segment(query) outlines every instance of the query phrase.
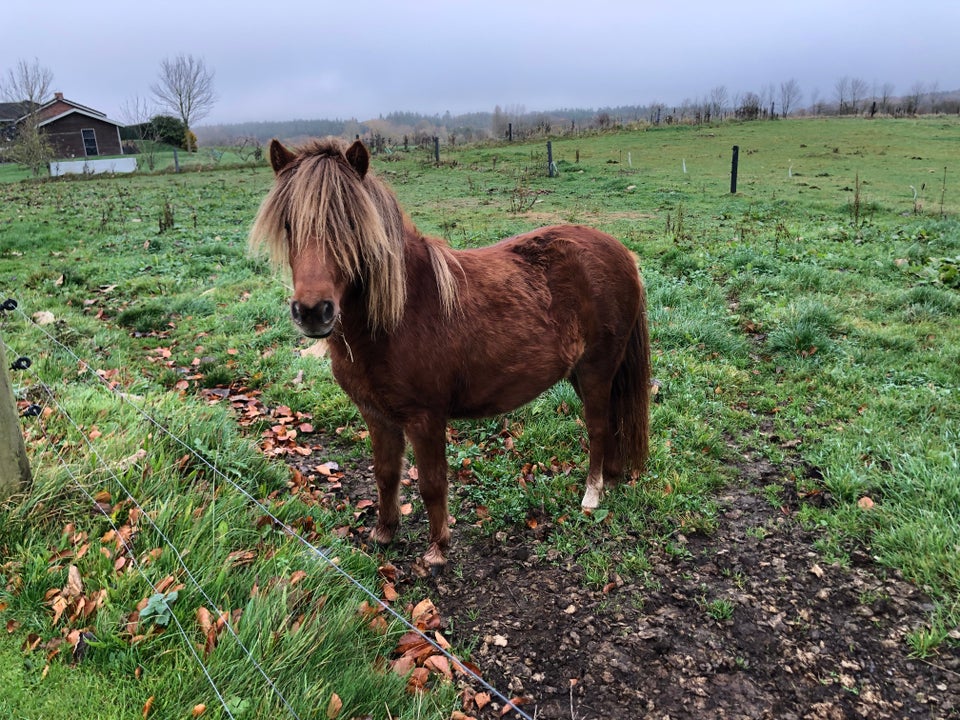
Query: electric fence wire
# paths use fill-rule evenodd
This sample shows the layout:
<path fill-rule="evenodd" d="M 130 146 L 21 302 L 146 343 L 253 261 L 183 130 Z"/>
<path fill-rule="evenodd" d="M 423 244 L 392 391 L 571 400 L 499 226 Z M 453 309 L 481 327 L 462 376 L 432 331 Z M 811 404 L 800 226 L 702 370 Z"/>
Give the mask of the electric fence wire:
<path fill-rule="evenodd" d="M 42 326 L 35 323 L 20 306 L 14 308 L 27 323 L 38 329 L 52 343 L 60 348 L 73 358 L 81 368 L 91 371 L 101 384 L 122 401 L 127 404 L 148 423 L 207 467 L 215 477 L 219 477 L 266 515 L 289 537 L 300 544 L 309 552 L 321 559 L 331 569 L 369 598 L 390 617 L 410 631 L 416 634 L 451 662 L 461 672 L 503 702 L 504 706 L 525 720 L 536 720 L 435 640 L 431 638 L 345 570 L 328 554 L 308 541 L 290 525 L 276 516 L 262 501 L 256 498 L 187 443 L 160 423 L 125 394 L 120 392 L 85 360 L 77 355 L 72 349 L 62 343 Z"/>
<path fill-rule="evenodd" d="M 145 571 L 142 563 L 137 558 L 133 548 L 111 516 L 89 492 L 71 468 L 63 454 L 46 431 L 45 425 L 40 421 L 41 431 L 56 455 L 61 466 L 76 487 L 86 498 L 94 509 L 104 517 L 128 555 L 133 566 L 156 595 L 161 593 Z M 182 640 L 193 656 L 218 700 L 229 718 L 234 718 L 228 704 L 216 684 L 207 666 L 200 657 L 189 638 L 185 629 L 175 614 L 171 612 L 170 617 L 175 624 Z M 63 415 L 79 430 L 70 415 L 62 408 L 49 387 L 41 383 L 44 390 Z M 98 461 L 106 468 L 105 464 L 98 455 Z M 128 497 L 136 504 L 135 500 L 128 493 Z M 80 435 L 86 439 L 81 430 Z M 9 344 L 3 343 L 9 348 Z"/>
<path fill-rule="evenodd" d="M 156 523 L 117 474 L 110 467 L 75 420 L 57 399 L 53 390 L 34 373 L 37 384 L 47 395 L 52 403 L 84 441 L 89 451 L 111 479 L 115 482 L 130 501 L 140 512 L 140 517 L 146 520 L 153 530 L 166 546 L 170 548 L 187 577 L 220 618 L 225 614 L 192 573 L 183 556 L 176 546 Z M 299 715 L 280 691 L 250 651 L 244 644 L 230 622 L 225 622 L 224 626 L 233 637 L 239 647 L 257 672 L 261 675 L 292 717 L 301 720 Z M 98 511 L 109 517 L 67 466 L 60 451 L 55 449 L 64 467 L 82 493 L 93 502 Z M 132 550 L 122 536 L 117 534 L 130 554 L 131 558 L 135 560 Z M 141 574 L 156 592 L 156 587 L 141 570 Z M 188 641 L 191 652 L 197 657 L 197 652 Z M 209 677 L 208 669 L 201 663 L 204 673 Z M 116 532 L 117 528 L 111 519 L 110 524 Z M 53 447 L 53 442 L 44 430 L 45 434 Z M 219 699 L 221 694 L 214 688 Z M 9 349 L 11 346 L 4 342 Z"/>

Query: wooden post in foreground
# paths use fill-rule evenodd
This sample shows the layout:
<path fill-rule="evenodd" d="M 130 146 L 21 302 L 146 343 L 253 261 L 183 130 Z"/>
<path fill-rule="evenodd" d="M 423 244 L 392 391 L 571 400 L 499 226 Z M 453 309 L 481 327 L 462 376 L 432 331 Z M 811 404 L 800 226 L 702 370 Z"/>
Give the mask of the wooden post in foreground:
<path fill-rule="evenodd" d="M 730 193 L 735 195 L 737 191 L 738 158 L 739 154 L 739 146 L 734 145 L 732 149 L 732 159 L 731 172 Z"/>
<path fill-rule="evenodd" d="M 0 339 L 0 501 L 4 501 L 12 495 L 21 491 L 31 482 L 31 473 L 10 381 L 9 368 L 2 339 Z"/>

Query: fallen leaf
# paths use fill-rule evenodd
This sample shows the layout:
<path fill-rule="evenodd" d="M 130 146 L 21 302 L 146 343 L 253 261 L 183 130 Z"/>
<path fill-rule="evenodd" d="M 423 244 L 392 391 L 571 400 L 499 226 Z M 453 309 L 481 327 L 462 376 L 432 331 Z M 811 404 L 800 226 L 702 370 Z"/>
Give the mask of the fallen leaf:
<path fill-rule="evenodd" d="M 399 597 L 399 593 L 397 592 L 393 583 L 385 582 L 383 585 L 383 596 L 384 600 L 391 602 L 396 601 Z"/>
<path fill-rule="evenodd" d="M 338 716 L 343 707 L 343 703 L 340 697 L 335 693 L 333 693 L 328 704 L 326 712 L 326 717 L 330 720 L 335 720 Z"/>
<path fill-rule="evenodd" d="M 875 504 L 873 500 L 868 496 L 863 496 L 857 503 L 859 508 L 863 510 L 870 510 L 874 508 Z"/>
<path fill-rule="evenodd" d="M 202 703 L 198 703 L 200 704 L 195 705 L 190 715 L 195 718 L 202 716 L 206 711 L 206 705 Z"/>
<path fill-rule="evenodd" d="M 405 677 L 416 667 L 414 659 L 410 657 L 404 656 L 395 660 L 390 663 L 391 668 L 395 673 L 401 677 Z"/>
<path fill-rule="evenodd" d="M 213 626 L 213 618 L 210 612 L 204 606 L 200 606 L 196 612 L 196 618 L 202 632 L 206 635 L 208 634 Z"/>
<path fill-rule="evenodd" d="M 143 718 L 147 718 L 150 713 L 151 712 L 155 697 L 154 696 L 150 696 L 145 703 L 143 707 Z"/>
<path fill-rule="evenodd" d="M 68 576 L 67 583 L 62 592 L 67 598 L 75 598 L 81 596 L 83 592 L 82 582 L 78 568 L 74 565 L 70 565 L 68 569 Z"/>
<path fill-rule="evenodd" d="M 441 620 L 439 612 L 430 599 L 425 599 L 416 605 L 410 614 L 414 625 L 422 630 L 431 629 L 437 629 L 440 625 Z"/>
<path fill-rule="evenodd" d="M 526 697 L 514 697 L 504 705 L 500 713 L 501 718 L 510 712 L 519 710 L 519 705 L 529 702 L 530 699 Z"/>
<path fill-rule="evenodd" d="M 317 342 L 310 346 L 301 350 L 299 355 L 311 357 L 320 358 L 325 356 L 327 352 L 327 344 L 325 340 L 318 340 Z"/>
<path fill-rule="evenodd" d="M 416 692 L 425 690 L 429 677 L 429 672 L 426 668 L 418 667 L 411 672 L 407 682 L 407 688 L 409 692 Z"/>
<path fill-rule="evenodd" d="M 448 659 L 442 655 L 432 655 L 424 660 L 424 667 L 434 671 L 444 676 L 447 680 L 452 681 L 452 673 Z"/>

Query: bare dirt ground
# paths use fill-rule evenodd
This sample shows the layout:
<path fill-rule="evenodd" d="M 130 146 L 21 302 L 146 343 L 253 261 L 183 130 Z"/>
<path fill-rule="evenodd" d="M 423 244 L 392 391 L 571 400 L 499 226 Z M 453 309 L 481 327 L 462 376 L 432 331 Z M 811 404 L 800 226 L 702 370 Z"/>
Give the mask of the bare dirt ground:
<path fill-rule="evenodd" d="M 906 634 L 925 623 L 933 606 L 916 587 L 873 560 L 867 547 L 853 550 L 849 566 L 829 565 L 813 549 L 814 536 L 800 527 L 794 516 L 801 502 L 830 501 L 822 494 L 800 499 L 792 482 L 783 483 L 784 473 L 760 458 L 743 457 L 737 466 L 741 483 L 722 494 L 718 528 L 710 534 L 675 538 L 684 551 L 650 557 L 652 571 L 644 578 L 613 578 L 604 591 L 589 589 L 576 553 L 566 558 L 553 551 L 538 555 L 536 548 L 552 530 L 548 519 L 531 529 L 524 525 L 489 538 L 462 521 L 455 526 L 449 569 L 440 578 L 416 578 L 415 562 L 426 546 L 426 521 L 419 510 L 404 518 L 393 560 L 398 569 L 398 589 L 413 587 L 432 598 L 444 621 L 444 634 L 458 647 L 474 647 L 471 658 L 488 682 L 509 698 L 523 698 L 522 710 L 538 720 L 729 718 L 825 719 L 858 718 L 960 718 L 960 651 L 956 644 L 925 660 L 910 658 Z M 337 493 L 350 504 L 377 499 L 368 458 L 341 469 Z M 501 717 L 502 703 L 495 701 L 470 714 L 482 719 Z M 781 509 L 764 498 L 763 487 L 782 483 Z M 307 475 L 311 470 L 309 457 L 293 462 Z M 454 485 L 450 508 L 458 507 Z"/>

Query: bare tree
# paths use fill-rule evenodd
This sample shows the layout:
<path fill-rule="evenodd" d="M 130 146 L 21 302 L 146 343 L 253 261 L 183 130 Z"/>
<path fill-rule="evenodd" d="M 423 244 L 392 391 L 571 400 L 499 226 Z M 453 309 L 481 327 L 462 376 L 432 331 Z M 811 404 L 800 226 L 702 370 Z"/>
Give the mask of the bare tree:
<path fill-rule="evenodd" d="M 121 107 L 121 116 L 130 128 L 135 132 L 137 141 L 137 150 L 151 172 L 156 168 L 156 160 L 158 136 L 152 119 L 157 113 L 148 100 L 135 95 L 130 101 L 124 103 Z"/>
<path fill-rule="evenodd" d="M 852 113 L 857 114 L 859 110 L 858 106 L 860 101 L 866 98 L 869 91 L 869 85 L 863 78 L 852 78 L 849 85 L 850 95 L 850 104 Z"/>
<path fill-rule="evenodd" d="M 802 93 L 799 84 L 794 77 L 780 84 L 780 99 L 781 113 L 783 117 L 788 116 L 792 108 L 801 101 Z"/>
<path fill-rule="evenodd" d="M 915 115 L 919 113 L 920 103 L 925 91 L 925 86 L 923 82 L 918 81 L 912 84 L 909 92 L 906 98 L 907 105 L 905 109 L 906 113 L 910 115 Z"/>
<path fill-rule="evenodd" d="M 881 107 L 885 113 L 889 113 L 890 102 L 895 88 L 894 84 L 890 82 L 886 82 L 881 86 L 880 93 L 880 97 Z"/>
<path fill-rule="evenodd" d="M 927 93 L 930 105 L 929 109 L 932 114 L 938 112 L 939 106 L 939 83 L 935 80 L 930 83 L 927 87 Z"/>
<path fill-rule="evenodd" d="M 35 60 L 31 63 L 21 59 L 15 68 L 8 70 L 7 76 L 2 85 L 2 94 L 8 101 L 21 104 L 24 118 L 16 125 L 12 146 L 7 154 L 8 158 L 22 165 L 27 165 L 35 176 L 39 175 L 40 170 L 53 156 L 54 151 L 39 127 L 41 119 L 36 112 L 49 95 L 53 80 L 53 72 Z"/>
<path fill-rule="evenodd" d="M 846 103 L 848 102 L 850 93 L 850 78 L 847 76 L 843 76 L 835 83 L 834 90 L 838 105 L 838 114 L 843 115 L 846 111 Z"/>
<path fill-rule="evenodd" d="M 213 82 L 215 73 L 207 68 L 202 58 L 196 58 L 191 54 L 181 54 L 173 59 L 167 58 L 162 61 L 158 82 L 151 86 L 151 91 L 160 106 L 169 110 L 182 120 L 186 128 L 185 144 L 188 151 L 196 151 L 196 143 L 191 128 L 194 123 L 207 116 L 217 99 Z"/>
<path fill-rule="evenodd" d="M 728 104 L 729 98 L 727 89 L 724 85 L 720 85 L 713 88 L 710 92 L 710 102 L 712 106 L 712 114 L 717 121 L 722 120 Z"/>

